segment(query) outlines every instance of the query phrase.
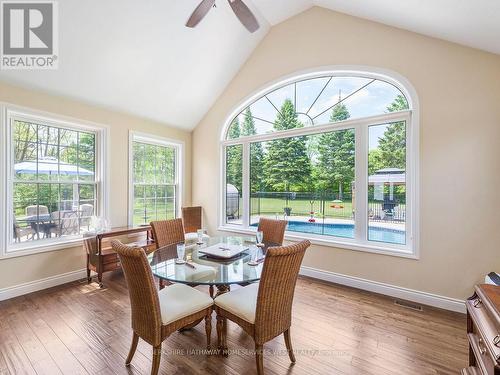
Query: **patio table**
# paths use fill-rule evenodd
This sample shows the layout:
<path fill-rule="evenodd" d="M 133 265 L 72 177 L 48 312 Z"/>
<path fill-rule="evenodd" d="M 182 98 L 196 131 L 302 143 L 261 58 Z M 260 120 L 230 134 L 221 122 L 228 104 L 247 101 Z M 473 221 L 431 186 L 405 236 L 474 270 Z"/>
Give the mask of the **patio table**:
<path fill-rule="evenodd" d="M 56 226 L 56 224 L 52 222 L 51 214 L 42 214 L 40 215 L 34 215 L 25 217 L 25 218 L 21 220 L 30 225 L 33 230 L 37 233 L 37 239 L 40 239 L 40 232 L 42 232 L 45 237 L 50 237 L 50 230 Z"/>

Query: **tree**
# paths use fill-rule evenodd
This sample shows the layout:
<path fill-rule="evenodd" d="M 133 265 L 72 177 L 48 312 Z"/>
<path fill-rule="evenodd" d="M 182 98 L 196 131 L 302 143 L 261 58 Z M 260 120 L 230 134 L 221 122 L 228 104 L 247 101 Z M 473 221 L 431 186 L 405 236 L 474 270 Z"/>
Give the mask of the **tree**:
<path fill-rule="evenodd" d="M 229 129 L 228 134 L 228 139 L 235 139 L 239 138 L 241 133 L 239 119 L 236 117 L 232 122 Z"/>
<path fill-rule="evenodd" d="M 368 155 L 368 173 L 369 175 L 373 175 L 376 171 L 383 168 L 383 163 L 381 157 L 381 150 L 378 148 L 373 149 L 369 150 Z"/>
<path fill-rule="evenodd" d="M 242 145 L 232 145 L 226 147 L 226 183 L 234 185 L 238 189 L 240 196 L 242 193 Z M 232 123 L 229 129 L 228 138 L 231 139 L 240 138 L 240 126 L 238 118 L 235 118 Z"/>
<path fill-rule="evenodd" d="M 382 137 L 379 139 L 380 161 L 382 168 L 395 168 L 406 169 L 406 129 L 405 122 L 397 122 L 388 125 Z M 406 100 L 403 95 L 398 95 L 392 103 L 386 108 L 390 112 L 400 111 L 408 109 L 408 105 Z"/>
<path fill-rule="evenodd" d="M 344 184 L 349 183 L 354 179 L 355 138 L 354 133 L 351 129 L 345 129 L 321 134 L 318 146 L 318 151 L 319 155 L 317 168 L 318 186 L 319 190 L 333 190 L 338 186 L 339 198 L 342 199 L 343 189 Z M 333 110 L 330 119 L 331 122 L 335 122 L 347 120 L 350 116 L 349 112 L 344 104 L 338 104 Z"/>
<path fill-rule="evenodd" d="M 307 154 L 306 137 L 302 136 L 300 137 L 293 137 L 269 141 L 268 151 L 264 161 L 265 171 L 265 181 L 267 186 L 274 191 L 304 190 L 311 175 L 311 165 L 310 160 Z M 287 99 L 283 104 L 273 126 L 275 131 L 280 131 L 303 127 L 298 118 L 291 100 Z"/>
<path fill-rule="evenodd" d="M 262 173 L 263 175 L 263 165 L 264 153 L 260 141 L 255 143 L 251 143 L 250 148 L 250 188 L 252 193 L 262 190 L 263 184 Z M 243 124 L 241 128 L 241 136 L 247 136 L 254 135 L 258 132 L 256 132 L 255 122 L 251 112 L 250 108 L 245 109 Z"/>

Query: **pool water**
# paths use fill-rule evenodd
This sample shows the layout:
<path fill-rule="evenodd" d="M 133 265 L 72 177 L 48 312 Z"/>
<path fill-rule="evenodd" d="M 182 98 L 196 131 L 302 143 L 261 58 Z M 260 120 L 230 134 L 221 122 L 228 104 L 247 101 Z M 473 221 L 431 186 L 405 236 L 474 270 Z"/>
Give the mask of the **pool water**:
<path fill-rule="evenodd" d="M 354 238 L 354 224 L 324 223 L 326 224 L 295 221 L 289 221 L 288 223 L 287 230 L 297 232 L 318 234 L 349 238 Z M 397 244 L 405 244 L 405 231 L 394 229 L 370 226 L 368 232 L 368 240 Z M 253 226 L 258 226 L 256 222 Z"/>

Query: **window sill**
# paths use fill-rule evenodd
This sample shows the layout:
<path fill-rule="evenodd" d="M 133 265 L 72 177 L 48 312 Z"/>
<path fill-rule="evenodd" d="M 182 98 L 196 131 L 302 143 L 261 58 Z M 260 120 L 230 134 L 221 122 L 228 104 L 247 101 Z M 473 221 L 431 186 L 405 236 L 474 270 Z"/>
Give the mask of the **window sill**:
<path fill-rule="evenodd" d="M 317 245 L 337 248 L 358 251 L 404 258 L 418 260 L 419 258 L 416 253 L 406 249 L 384 246 L 379 246 L 372 244 L 362 244 L 334 239 L 325 238 L 325 236 L 318 236 L 304 233 L 292 232 L 285 232 L 285 241 L 296 242 L 306 239 L 308 239 L 312 244 Z M 255 230 L 238 227 L 233 225 L 229 226 L 218 226 L 218 231 L 237 233 L 247 235 L 255 235 L 256 229 Z"/>
<path fill-rule="evenodd" d="M 28 244 L 19 244 L 13 245 L 8 249 L 1 255 L 0 254 L 0 259 L 5 259 L 26 256 L 42 253 L 72 248 L 82 246 L 83 242 L 82 238 L 81 237 L 77 238 L 69 238 L 64 240 L 58 241 L 43 241 L 35 242 Z"/>

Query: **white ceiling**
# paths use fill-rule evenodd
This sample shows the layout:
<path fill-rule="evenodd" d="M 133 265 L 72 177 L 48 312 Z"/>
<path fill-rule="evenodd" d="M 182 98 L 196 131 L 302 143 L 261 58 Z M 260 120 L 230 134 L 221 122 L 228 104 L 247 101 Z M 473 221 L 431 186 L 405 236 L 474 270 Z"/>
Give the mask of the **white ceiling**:
<path fill-rule="evenodd" d="M 0 79 L 23 86 L 73 98 L 105 107 L 134 114 L 188 130 L 193 129 L 212 105 L 272 25 L 279 23 L 315 5 L 500 54 L 500 0 L 296 0 L 245 0 L 246 4 L 255 12 L 262 28 L 254 34 L 248 33 L 232 13 L 226 1 L 218 0 L 216 8 L 194 29 L 184 27 L 185 22 L 200 0 L 59 0 L 59 69 L 55 71 L 0 71 Z"/>

